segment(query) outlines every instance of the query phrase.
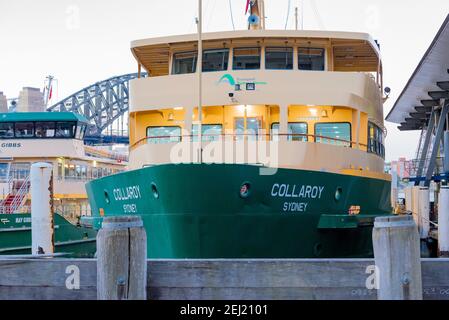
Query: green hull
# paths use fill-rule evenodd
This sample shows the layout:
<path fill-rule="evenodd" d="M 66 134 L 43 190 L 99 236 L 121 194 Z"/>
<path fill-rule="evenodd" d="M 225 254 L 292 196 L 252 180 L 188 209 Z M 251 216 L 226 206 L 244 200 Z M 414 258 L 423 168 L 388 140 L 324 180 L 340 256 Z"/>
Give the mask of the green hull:
<path fill-rule="evenodd" d="M 96 231 L 90 228 L 81 227 L 75 226 L 58 214 L 55 214 L 54 224 L 55 226 L 55 252 L 71 253 L 67 257 L 86 258 L 93 257 L 96 251 Z M 0 255 L 14 255 L 31 254 L 31 214 L 2 214 L 0 217 Z"/>
<path fill-rule="evenodd" d="M 280 169 L 273 175 L 260 175 L 260 167 L 248 165 L 217 165 L 183 164 L 155 166 L 122 173 L 87 183 L 87 190 L 94 218 L 92 223 L 98 228 L 101 224 L 100 211 L 104 216 L 121 215 L 138 215 L 142 217 L 147 233 L 149 258 L 312 258 L 371 257 L 373 253 L 371 237 L 374 217 L 391 214 L 390 197 L 390 183 L 383 180 L 321 172 L 287 169 Z M 348 211 L 351 206 L 360 206 L 360 215 L 349 215 Z M 246 183 L 249 187 L 249 195 L 241 197 L 241 186 Z"/>

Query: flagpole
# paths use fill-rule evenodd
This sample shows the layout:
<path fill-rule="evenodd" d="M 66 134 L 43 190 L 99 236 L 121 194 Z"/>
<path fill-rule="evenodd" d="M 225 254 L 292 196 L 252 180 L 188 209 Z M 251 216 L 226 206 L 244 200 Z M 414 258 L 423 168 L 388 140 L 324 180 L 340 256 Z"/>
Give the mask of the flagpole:
<path fill-rule="evenodd" d="M 198 139 L 200 147 L 199 151 L 199 155 L 198 159 L 199 163 L 202 163 L 202 0 L 198 0 L 198 12 L 199 10 L 198 17 L 198 56 L 197 60 L 198 78 L 198 85 L 199 87 L 198 94 Z"/>

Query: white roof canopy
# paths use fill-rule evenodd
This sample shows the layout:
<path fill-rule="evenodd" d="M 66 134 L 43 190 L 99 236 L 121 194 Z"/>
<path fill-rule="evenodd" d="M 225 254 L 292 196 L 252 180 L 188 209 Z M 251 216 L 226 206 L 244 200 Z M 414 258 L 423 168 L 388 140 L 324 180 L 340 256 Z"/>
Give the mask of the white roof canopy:
<path fill-rule="evenodd" d="M 399 130 L 418 130 L 427 124 L 432 108 L 439 105 L 440 99 L 445 99 L 449 98 L 449 14 L 441 28 L 402 92 L 386 119 L 388 121 L 400 124 Z"/>

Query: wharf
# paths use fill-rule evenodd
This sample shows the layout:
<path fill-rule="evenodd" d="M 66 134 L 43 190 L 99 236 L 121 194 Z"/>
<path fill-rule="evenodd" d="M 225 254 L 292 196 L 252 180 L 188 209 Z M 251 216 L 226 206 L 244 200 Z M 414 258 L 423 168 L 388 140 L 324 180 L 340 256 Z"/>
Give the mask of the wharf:
<path fill-rule="evenodd" d="M 351 300 L 377 300 L 377 289 L 367 289 L 373 271 L 374 259 L 295 259 L 293 260 L 147 260 L 147 298 L 151 300 L 189 300 L 193 299 L 204 300 L 260 300 L 277 299 L 294 300 L 300 299 L 315 300 L 334 300 L 338 299 Z M 91 300 L 97 298 L 97 259 L 8 259 L 0 258 L 0 299 L 51 300 Z M 422 259 L 423 298 L 429 300 L 449 300 L 449 259 Z"/>

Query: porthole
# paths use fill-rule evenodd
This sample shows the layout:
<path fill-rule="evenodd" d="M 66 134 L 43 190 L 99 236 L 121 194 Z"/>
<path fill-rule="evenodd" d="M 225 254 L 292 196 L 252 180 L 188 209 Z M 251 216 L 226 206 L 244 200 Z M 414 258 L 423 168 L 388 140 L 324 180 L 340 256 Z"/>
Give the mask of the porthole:
<path fill-rule="evenodd" d="M 241 198 L 248 198 L 250 194 L 251 186 L 252 185 L 248 182 L 246 182 L 241 185 L 239 192 Z"/>
<path fill-rule="evenodd" d="M 335 201 L 338 201 L 336 202 L 340 201 L 341 197 L 342 197 L 343 189 L 341 187 L 337 187 L 335 194 Z"/>
<path fill-rule="evenodd" d="M 153 195 L 155 199 L 158 199 L 159 197 L 159 193 L 157 187 L 155 183 L 152 183 L 151 186 L 151 190 Z"/>

